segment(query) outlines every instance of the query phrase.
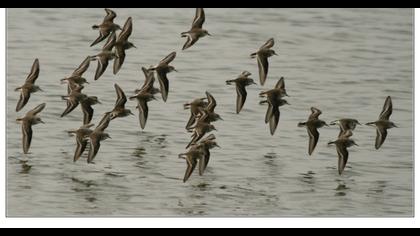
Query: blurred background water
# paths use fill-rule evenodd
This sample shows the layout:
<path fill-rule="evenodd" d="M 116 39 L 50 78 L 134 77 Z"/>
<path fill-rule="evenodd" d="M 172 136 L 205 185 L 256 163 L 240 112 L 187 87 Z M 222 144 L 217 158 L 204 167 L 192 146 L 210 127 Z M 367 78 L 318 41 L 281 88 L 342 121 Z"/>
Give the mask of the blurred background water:
<path fill-rule="evenodd" d="M 64 131 L 81 126 L 82 114 L 80 107 L 64 118 L 59 117 L 67 105 L 60 96 L 66 94 L 66 86 L 60 84 L 60 79 L 70 75 L 86 56 L 97 54 L 102 46 L 88 47 L 99 34 L 90 27 L 101 22 L 105 14 L 104 9 L 7 9 L 7 216 L 322 216 L 413 216 L 413 9 L 205 9 L 207 18 L 204 27 L 214 36 L 204 38 L 186 52 L 180 51 L 185 41 L 179 33 L 189 30 L 195 9 L 114 9 L 117 14 L 116 23 L 122 25 L 130 15 L 133 19 L 133 33 L 130 40 L 139 48 L 127 51 L 126 61 L 118 75 L 112 75 L 112 64 L 98 81 L 93 80 L 96 63 L 92 63 L 85 76 L 90 83 L 84 90 L 85 94 L 98 96 L 103 105 L 96 105 L 93 121 L 97 125 L 103 113 L 112 109 L 116 98 L 113 84 L 118 82 L 128 96 L 145 81 L 140 67 L 155 64 L 172 51 L 179 53 L 173 64 L 180 72 L 169 74 L 170 90 L 167 104 L 160 99 L 149 104 L 149 119 L 145 131 L 140 130 L 134 102 L 129 101 L 127 105 L 136 115 L 114 120 L 107 130 L 113 139 L 103 141 L 94 165 L 88 165 L 83 156 L 77 164 L 72 161 L 76 141 Z M 374 150 L 375 129 L 367 126 L 358 126 L 353 137 L 360 147 L 350 147 L 349 162 L 343 176 L 337 174 L 337 155 L 335 147 L 327 147 L 327 142 L 336 139 L 338 127 L 321 128 L 319 144 L 311 157 L 307 155 L 308 137 L 306 129 L 297 127 L 297 123 L 307 119 L 312 105 L 324 111 L 320 118 L 328 122 L 345 117 L 357 118 L 362 123 L 377 120 L 387 95 L 393 98 L 394 112 L 391 118 L 400 127 L 389 130 L 388 138 L 380 150 Z M 178 154 L 184 152 L 190 136 L 184 128 L 189 116 L 182 104 L 204 95 L 205 91 L 212 93 L 219 103 L 216 110 L 225 120 L 215 123 L 217 141 L 222 148 L 212 150 L 210 163 L 204 177 L 195 172 L 187 183 L 181 183 L 186 167 L 185 160 L 178 159 Z M 276 41 L 274 48 L 280 56 L 270 58 L 270 69 L 266 86 L 248 86 L 248 99 L 240 115 L 235 114 L 236 90 L 225 85 L 225 80 L 233 79 L 244 70 L 250 71 L 258 82 L 258 64 L 248 56 L 272 36 Z M 258 105 L 260 91 L 272 88 L 281 76 L 285 76 L 290 106 L 283 106 L 276 135 L 270 136 L 268 126 L 264 124 L 266 107 Z M 30 154 L 23 155 L 20 126 L 14 120 L 44 101 L 47 105 L 41 116 L 46 123 L 35 126 Z M 41 71 L 37 83 L 45 92 L 36 92 L 20 113 L 14 111 L 19 95 L 14 89 L 23 83 L 35 58 L 40 58 Z"/>

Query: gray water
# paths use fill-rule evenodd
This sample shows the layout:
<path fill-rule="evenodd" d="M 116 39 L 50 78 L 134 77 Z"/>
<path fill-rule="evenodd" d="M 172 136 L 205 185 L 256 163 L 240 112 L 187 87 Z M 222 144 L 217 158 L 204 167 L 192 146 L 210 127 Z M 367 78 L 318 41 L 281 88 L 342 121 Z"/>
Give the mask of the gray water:
<path fill-rule="evenodd" d="M 204 27 L 214 36 L 204 38 L 186 52 L 180 52 L 185 41 L 179 34 L 189 29 L 195 9 L 114 9 L 118 15 L 116 22 L 122 25 L 129 16 L 133 17 L 134 27 L 131 40 L 139 48 L 127 51 L 126 62 L 117 76 L 112 75 L 112 64 L 98 81 L 93 80 L 96 64 L 92 64 L 85 76 L 90 83 L 84 90 L 85 94 L 98 96 L 103 105 L 96 104 L 93 122 L 97 124 L 103 113 L 112 109 L 116 98 L 113 84 L 118 82 L 128 96 L 145 81 L 140 67 L 155 64 L 172 51 L 179 53 L 173 64 L 180 72 L 169 74 L 170 88 L 168 102 L 156 101 L 150 103 L 149 119 L 145 131 L 140 130 L 135 101 L 126 104 L 136 115 L 112 121 L 107 131 L 113 139 L 103 141 L 94 165 L 88 165 L 84 156 L 77 164 L 72 161 L 76 141 L 64 131 L 81 126 L 82 114 L 80 107 L 64 118 L 59 117 L 67 106 L 60 96 L 66 94 L 66 86 L 59 83 L 59 79 L 69 76 L 85 57 L 97 53 L 102 46 L 88 47 L 99 34 L 90 27 L 101 22 L 105 13 L 102 9 L 8 9 L 7 17 L 7 216 L 278 216 L 282 217 L 303 216 L 340 216 L 405 217 L 413 215 L 413 9 L 206 9 L 207 18 Z M 338 135 L 338 127 L 320 128 L 320 140 L 312 157 L 307 154 L 308 136 L 305 128 L 297 128 L 297 123 L 307 119 L 312 105 L 324 111 L 320 118 L 328 122 L 345 117 L 357 118 L 362 123 L 377 120 L 387 95 L 393 98 L 394 112 L 391 118 L 400 127 L 389 130 L 388 138 L 380 150 L 374 149 L 375 129 L 367 126 L 358 126 L 353 137 L 360 146 L 349 148 L 349 162 L 342 177 L 337 174 L 337 154 L 335 148 L 326 145 Z M 214 132 L 221 149 L 212 149 L 210 163 L 204 177 L 195 172 L 187 183 L 182 182 L 186 166 L 185 160 L 178 159 L 178 154 L 184 152 L 190 136 L 184 129 L 190 113 L 182 108 L 183 103 L 203 96 L 207 89 L 218 101 L 216 111 L 225 119 L 214 124 L 219 131 Z M 250 71 L 258 82 L 257 63 L 248 56 L 272 36 L 276 41 L 274 48 L 280 56 L 270 58 L 271 65 L 266 86 L 248 86 L 248 99 L 242 112 L 235 115 L 236 93 L 234 87 L 225 86 L 225 80 L 234 78 L 244 70 Z M 266 107 L 258 105 L 258 93 L 273 87 L 281 76 L 285 76 L 290 106 L 282 106 L 279 126 L 275 135 L 271 136 L 264 122 Z M 24 155 L 21 146 L 21 127 L 14 120 L 44 101 L 47 105 L 41 116 L 46 124 L 35 125 L 30 154 Z M 20 94 L 13 89 L 23 83 L 35 58 L 40 59 L 41 71 L 37 84 L 46 92 L 35 93 L 22 111 L 17 114 L 14 109 Z"/>

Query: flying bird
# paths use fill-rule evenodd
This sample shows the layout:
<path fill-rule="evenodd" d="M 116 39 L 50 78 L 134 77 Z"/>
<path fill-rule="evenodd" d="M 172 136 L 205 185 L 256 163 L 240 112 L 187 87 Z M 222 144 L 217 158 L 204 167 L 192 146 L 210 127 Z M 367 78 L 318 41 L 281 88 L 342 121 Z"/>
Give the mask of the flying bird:
<path fill-rule="evenodd" d="M 385 140 L 387 136 L 387 129 L 394 128 L 392 127 L 397 127 L 394 123 L 389 120 L 390 117 L 392 113 L 393 109 L 392 101 L 390 96 L 388 96 L 385 101 L 383 109 L 380 115 L 378 120 L 374 122 L 370 122 L 365 125 L 373 126 L 377 126 L 376 127 L 377 134 L 375 144 L 375 148 L 378 149 L 381 147 Z"/>
<path fill-rule="evenodd" d="M 112 120 L 119 117 L 125 117 L 129 115 L 134 115 L 130 110 L 125 108 L 125 103 L 126 105 L 127 100 L 126 96 L 122 89 L 117 85 L 119 84 L 114 84 L 115 89 L 117 94 L 117 99 L 114 108 L 111 112 L 107 112 L 111 115 L 111 120 Z"/>
<path fill-rule="evenodd" d="M 297 127 L 306 127 L 309 137 L 309 145 L 308 152 L 311 156 L 318 142 L 319 138 L 319 133 L 317 129 L 326 126 L 328 126 L 325 121 L 319 119 L 319 116 L 323 113 L 318 109 L 312 106 L 311 110 L 311 114 L 306 122 L 300 122 Z"/>
<path fill-rule="evenodd" d="M 169 88 L 169 81 L 167 77 L 167 74 L 173 71 L 177 71 L 174 67 L 169 65 L 175 58 L 176 56 L 176 52 L 172 52 L 166 57 L 162 60 L 160 61 L 158 65 L 150 68 L 152 71 L 156 71 L 157 77 L 160 85 L 160 89 L 164 102 L 168 101 L 167 100 Z"/>
<path fill-rule="evenodd" d="M 339 137 L 336 141 L 330 142 L 327 144 L 330 145 L 335 144 L 338 156 L 338 171 L 341 176 L 343 172 L 348 160 L 348 156 L 349 154 L 347 148 L 352 146 L 354 145 L 358 146 L 355 142 L 355 141 L 349 138 L 353 135 L 351 130 L 347 130 L 343 135 Z"/>
<path fill-rule="evenodd" d="M 95 80 L 98 80 L 103 74 L 107 68 L 110 60 L 111 60 L 115 59 L 116 55 L 112 50 L 115 44 L 116 40 L 116 36 L 114 32 L 113 32 L 109 38 L 107 42 L 103 47 L 101 52 L 95 56 L 94 56 L 98 61 L 98 63 L 95 75 Z"/>
<path fill-rule="evenodd" d="M 256 53 L 251 54 L 251 58 L 257 58 L 259 73 L 260 81 L 261 85 L 264 85 L 266 80 L 269 69 L 269 65 L 268 58 L 274 55 L 277 55 L 275 51 L 271 49 L 274 45 L 274 40 L 275 39 L 271 38 L 262 46 L 260 48 Z"/>
<path fill-rule="evenodd" d="M 108 127 L 111 120 L 111 115 L 106 113 L 96 128 L 91 132 L 89 136 L 90 144 L 90 149 L 89 149 L 87 162 L 91 164 L 93 160 L 97 154 L 99 150 L 100 146 L 100 142 L 104 140 L 109 139 L 111 138 L 108 133 L 105 133 L 104 130 Z"/>
<path fill-rule="evenodd" d="M 109 9 L 105 9 L 107 15 L 105 17 L 103 21 L 100 25 L 96 25 L 92 26 L 92 29 L 99 30 L 99 34 L 100 34 L 96 40 L 90 45 L 91 47 L 101 42 L 107 38 L 110 34 L 114 33 L 118 30 L 121 30 L 121 27 L 113 22 L 116 17 L 117 16 L 115 12 Z"/>
<path fill-rule="evenodd" d="M 20 89 L 20 97 L 16 107 L 16 112 L 18 112 L 26 105 L 29 100 L 30 96 L 30 94 L 38 91 L 42 91 L 42 89 L 38 86 L 34 84 L 37 79 L 40 71 L 39 60 L 37 59 L 36 58 L 32 66 L 30 73 L 26 79 L 24 84 L 20 87 L 16 88 L 15 91 L 19 91 Z"/>
<path fill-rule="evenodd" d="M 202 8 L 196 8 L 196 14 L 193 20 L 192 26 L 190 30 L 187 32 L 180 33 L 182 37 L 187 37 L 187 41 L 184 45 L 182 50 L 186 50 L 187 49 L 193 45 L 201 38 L 207 36 L 211 36 L 211 34 L 209 34 L 207 30 L 203 29 L 202 27 L 205 21 L 205 16 L 204 9 Z"/>
<path fill-rule="evenodd" d="M 236 86 L 237 97 L 236 106 L 236 113 L 239 114 L 243 107 L 247 97 L 246 85 L 247 86 L 254 84 L 257 84 L 253 81 L 254 80 L 248 77 L 252 74 L 250 72 L 244 71 L 239 77 L 234 80 L 230 80 L 226 81 L 227 85 L 230 85 L 234 83 Z"/>
<path fill-rule="evenodd" d="M 41 123 L 45 123 L 36 115 L 39 113 L 45 108 L 46 105 L 47 104 L 43 103 L 26 113 L 26 115 L 22 118 L 15 119 L 22 124 L 22 133 L 23 137 L 22 138 L 23 149 L 24 155 L 28 153 L 30 147 L 33 134 L 32 126 Z"/>
<path fill-rule="evenodd" d="M 113 71 L 114 75 L 118 73 L 124 62 L 126 55 L 125 51 L 131 48 L 136 48 L 134 44 L 128 41 L 128 39 L 131 35 L 133 26 L 132 25 L 132 19 L 133 18 L 129 17 L 126 22 L 114 45 L 116 58 L 115 57 L 114 62 Z"/>

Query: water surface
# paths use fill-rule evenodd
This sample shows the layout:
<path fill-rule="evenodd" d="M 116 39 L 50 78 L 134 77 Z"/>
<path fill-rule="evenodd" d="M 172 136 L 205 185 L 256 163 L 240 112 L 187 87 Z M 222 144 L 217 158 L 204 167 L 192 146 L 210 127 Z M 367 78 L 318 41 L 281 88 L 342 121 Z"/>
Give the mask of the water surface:
<path fill-rule="evenodd" d="M 85 94 L 98 96 L 103 105 L 96 105 L 93 123 L 98 123 L 103 113 L 112 109 L 116 97 L 113 84 L 118 83 L 130 96 L 144 81 L 140 67 L 155 64 L 173 50 L 179 53 L 173 64 L 180 72 L 169 74 L 170 88 L 168 102 L 159 101 L 150 103 L 149 119 L 145 131 L 140 130 L 137 115 L 114 120 L 107 130 L 113 139 L 103 141 L 95 165 L 87 165 L 84 156 L 77 164 L 72 161 L 76 140 L 66 134 L 66 130 L 78 128 L 83 120 L 80 107 L 64 118 L 59 117 L 66 105 L 60 96 L 66 94 L 66 88 L 58 80 L 69 75 L 87 55 L 94 55 L 102 46 L 88 47 L 99 34 L 90 27 L 100 22 L 105 14 L 103 9 L 8 9 L 7 16 L 7 216 L 312 216 L 413 216 L 413 9 L 206 9 L 206 28 L 213 36 L 202 39 L 186 52 L 180 52 L 184 41 L 179 35 L 190 27 L 195 9 L 114 9 L 118 15 L 116 22 L 122 25 L 129 16 L 133 17 L 134 27 L 131 40 L 139 49 L 128 51 L 125 63 L 118 75 L 114 76 L 110 67 L 98 81 L 93 80 L 96 64 L 92 64 L 85 76 L 91 82 L 84 90 Z M 400 127 L 390 130 L 382 149 L 374 150 L 375 129 L 365 126 L 358 127 L 353 137 L 360 147 L 351 147 L 349 162 L 343 176 L 337 174 L 337 155 L 334 147 L 327 147 L 328 141 L 334 140 L 338 133 L 337 127 L 323 128 L 318 145 L 312 157 L 307 156 L 308 135 L 305 129 L 297 127 L 297 123 L 306 120 L 313 105 L 324 111 L 321 118 L 329 122 L 344 117 L 356 118 L 363 123 L 376 120 L 388 95 L 393 97 L 394 112 L 391 118 Z M 207 89 L 219 102 L 216 110 L 225 120 L 215 123 L 217 140 L 222 149 L 212 149 L 210 164 L 204 177 L 195 172 L 186 184 L 181 181 L 187 164 L 177 156 L 184 151 L 191 135 L 183 129 L 190 115 L 181 105 L 204 94 Z M 235 114 L 236 91 L 225 85 L 225 80 L 234 78 L 244 70 L 249 70 L 258 81 L 257 63 L 248 56 L 272 36 L 276 41 L 275 50 L 280 56 L 270 58 L 270 70 L 266 86 L 248 86 L 248 99 L 240 115 Z M 266 107 L 258 105 L 258 92 L 273 87 L 282 75 L 286 78 L 290 106 L 282 107 L 279 126 L 275 136 L 270 136 L 268 126 L 264 124 Z M 14 120 L 44 101 L 48 105 L 41 115 L 46 124 L 34 125 L 34 137 L 29 155 L 23 155 L 21 145 L 21 128 Z M 35 57 L 40 59 L 41 71 L 37 84 L 46 91 L 35 93 L 20 113 L 14 111 L 19 95 L 14 89 L 24 82 Z M 128 102 L 126 106 L 135 112 L 136 102 Z"/>

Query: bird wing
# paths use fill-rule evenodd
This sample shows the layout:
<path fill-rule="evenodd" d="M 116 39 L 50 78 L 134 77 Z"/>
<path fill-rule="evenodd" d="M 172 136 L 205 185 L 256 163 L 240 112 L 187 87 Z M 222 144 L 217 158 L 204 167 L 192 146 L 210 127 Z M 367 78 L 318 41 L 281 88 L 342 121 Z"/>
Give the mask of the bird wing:
<path fill-rule="evenodd" d="M 271 135 L 275 135 L 274 134 L 277 128 L 280 116 L 280 112 L 279 109 L 274 107 L 273 111 L 273 115 L 270 120 L 269 124 L 270 128 L 270 131 Z"/>
<path fill-rule="evenodd" d="M 258 64 L 259 72 L 260 81 L 261 85 L 264 85 L 268 72 L 269 66 L 268 59 L 266 56 L 259 54 L 257 56 L 257 60 Z"/>
<path fill-rule="evenodd" d="M 31 144 L 32 136 L 32 128 L 31 124 L 27 121 L 23 121 L 25 122 L 22 122 L 22 131 L 23 137 L 22 141 L 23 145 L 23 150 L 25 154 L 27 154 L 29 150 Z"/>
<path fill-rule="evenodd" d="M 90 104 L 87 102 L 81 102 L 81 105 L 82 111 L 84 115 L 83 120 L 83 124 L 86 125 L 90 123 L 92 119 L 94 111 Z"/>
<path fill-rule="evenodd" d="M 165 71 L 157 69 L 157 75 L 160 86 L 160 88 L 163 100 L 164 100 L 165 103 L 167 100 L 169 88 L 169 82 L 167 77 L 167 73 Z"/>
<path fill-rule="evenodd" d="M 272 38 L 270 38 L 265 44 L 260 47 L 260 50 L 265 49 L 269 49 L 273 47 L 274 45 L 274 39 Z"/>
<path fill-rule="evenodd" d="M 171 53 L 159 62 L 161 63 L 159 64 L 164 64 L 168 65 L 170 63 L 174 60 L 176 56 L 176 52 L 173 52 Z"/>
<path fill-rule="evenodd" d="M 383 110 L 382 111 L 379 117 L 380 120 L 389 120 L 389 118 L 391 115 L 393 110 L 392 101 L 390 96 L 388 96 L 384 104 Z"/>
<path fill-rule="evenodd" d="M 118 45 L 119 46 L 115 46 L 115 52 L 116 56 L 114 60 L 113 69 L 113 74 L 116 75 L 118 73 L 122 66 L 125 60 L 126 54 L 124 48 L 122 46 Z"/>
<path fill-rule="evenodd" d="M 307 126 L 307 129 L 309 137 L 309 147 L 308 152 L 310 156 L 313 152 L 317 144 L 319 137 L 319 133 L 316 128 L 317 127 L 311 126 Z"/>
<path fill-rule="evenodd" d="M 375 148 L 378 149 L 381 147 L 385 140 L 387 136 L 387 131 L 386 129 L 381 127 L 377 127 L 376 132 L 377 134 L 375 142 Z"/>
<path fill-rule="evenodd" d="M 27 83 L 31 83 L 33 84 L 35 82 L 39 75 L 40 70 L 39 61 L 40 60 L 36 59 L 35 60 L 32 66 L 30 73 L 27 78 L 26 81 Z"/>
<path fill-rule="evenodd" d="M 89 68 L 90 62 L 92 59 L 92 57 L 88 56 L 79 66 L 72 74 L 72 77 L 79 76 L 81 77 L 87 70 Z"/>
<path fill-rule="evenodd" d="M 117 41 L 119 42 L 123 42 L 127 41 L 130 36 L 132 32 L 133 25 L 132 24 L 132 19 L 130 16 L 125 23 L 121 32 L 118 37 Z"/>
<path fill-rule="evenodd" d="M 28 112 L 27 115 L 28 116 L 36 115 L 40 112 L 46 107 L 46 103 L 43 103 L 37 106 L 33 109 Z"/>
<path fill-rule="evenodd" d="M 314 107 L 311 107 L 311 112 L 312 112 L 309 118 L 309 120 L 315 119 L 319 119 L 318 118 L 322 113 L 322 111 Z"/>
<path fill-rule="evenodd" d="M 192 28 L 202 28 L 202 26 L 205 21 L 205 16 L 204 9 L 202 8 L 196 8 L 196 13 L 192 24 Z"/>
<path fill-rule="evenodd" d="M 279 89 L 284 90 L 285 88 L 285 86 L 284 77 L 281 77 L 277 83 L 275 87 L 277 89 Z"/>
<path fill-rule="evenodd" d="M 22 88 L 21 91 L 19 100 L 16 107 L 16 112 L 19 112 L 27 103 L 30 97 L 30 93 L 28 89 Z"/>
<path fill-rule="evenodd" d="M 237 83 L 236 86 L 237 95 L 236 110 L 237 114 L 239 114 L 243 107 L 247 97 L 247 92 L 245 86 L 242 84 Z"/>
<path fill-rule="evenodd" d="M 108 58 L 102 56 L 100 57 L 99 58 L 98 63 L 95 75 L 95 80 L 97 80 L 102 76 L 106 69 L 109 63 Z"/>
<path fill-rule="evenodd" d="M 61 117 L 64 117 L 65 116 L 74 110 L 79 104 L 79 100 L 73 97 L 69 97 L 69 99 L 67 99 L 67 106 L 65 110 L 62 114 Z"/>
<path fill-rule="evenodd" d="M 105 44 L 104 45 L 102 49 L 102 51 L 111 51 L 114 46 L 115 46 L 116 42 L 116 34 L 117 33 L 113 32 L 112 33 Z M 108 31 L 105 37 L 106 38 L 110 34 Z"/>
<path fill-rule="evenodd" d="M 338 144 L 336 150 L 337 148 L 338 158 L 338 168 L 339 174 L 340 176 L 343 172 L 347 162 L 348 158 L 348 152 L 347 148 L 343 145 Z"/>
<path fill-rule="evenodd" d="M 108 127 L 111 120 L 111 114 L 109 113 L 105 113 L 105 114 L 102 119 L 98 125 L 95 129 L 97 131 L 103 131 Z"/>
<path fill-rule="evenodd" d="M 109 21 L 111 21 L 112 22 L 116 17 L 117 16 L 115 12 L 109 9 L 105 9 L 105 10 L 107 14 L 104 19 L 104 22 Z"/>
<path fill-rule="evenodd" d="M 197 164 L 197 163 L 196 159 L 191 156 L 192 155 L 187 155 L 186 161 L 187 163 L 187 167 L 184 177 L 183 181 L 184 183 L 188 180 L 195 168 Z"/>
<path fill-rule="evenodd" d="M 73 161 L 76 162 L 80 157 L 84 151 L 87 145 L 88 141 L 86 140 L 82 137 L 77 136 L 76 141 L 76 148 Z"/>
<path fill-rule="evenodd" d="M 217 103 L 215 99 L 210 93 L 206 91 L 206 94 L 208 102 L 207 109 L 210 113 L 214 112 L 214 110 L 217 105 Z"/>
<path fill-rule="evenodd" d="M 106 29 L 100 29 L 99 32 L 99 36 L 97 38 L 90 46 L 91 47 L 101 42 L 107 38 L 110 34 L 111 32 Z"/>
<path fill-rule="evenodd" d="M 115 104 L 115 107 L 124 107 L 126 102 L 127 102 L 127 97 L 126 97 L 124 92 L 118 84 L 114 84 L 115 90 L 117 93 L 117 100 Z"/>
<path fill-rule="evenodd" d="M 148 108 L 147 101 L 142 99 L 143 100 L 139 100 L 138 109 L 139 107 L 139 118 L 140 124 L 142 129 L 145 129 L 146 124 L 148 116 Z"/>
<path fill-rule="evenodd" d="M 91 136 L 90 141 L 90 147 L 88 155 L 88 159 L 87 162 L 90 163 L 92 162 L 96 155 L 100 147 L 100 141 L 99 137 L 95 136 Z"/>
<path fill-rule="evenodd" d="M 145 77 L 145 81 L 143 85 L 140 90 L 142 90 L 146 88 L 152 88 L 155 80 L 154 75 L 152 71 L 144 67 L 142 67 L 142 71 L 143 71 Z"/>
<path fill-rule="evenodd" d="M 188 33 L 187 36 L 187 40 L 182 49 L 182 50 L 186 50 L 187 49 L 193 45 L 197 42 L 199 38 L 198 36 L 194 34 Z"/>

